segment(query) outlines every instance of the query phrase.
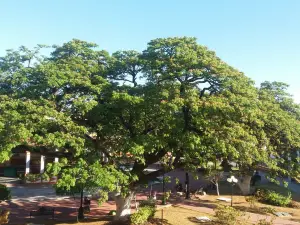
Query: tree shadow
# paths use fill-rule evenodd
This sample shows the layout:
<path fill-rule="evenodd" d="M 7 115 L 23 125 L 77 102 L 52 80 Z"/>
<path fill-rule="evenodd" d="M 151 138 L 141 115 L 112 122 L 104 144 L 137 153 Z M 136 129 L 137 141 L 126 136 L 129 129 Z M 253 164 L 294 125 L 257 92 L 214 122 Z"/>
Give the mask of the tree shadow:
<path fill-rule="evenodd" d="M 241 211 L 245 212 L 249 212 L 262 215 L 269 215 L 271 214 L 266 211 L 266 207 L 255 207 L 239 206 L 233 206 L 233 208 L 234 208 Z"/>
<path fill-rule="evenodd" d="M 48 217 L 43 218 L 43 217 L 24 220 L 25 224 L 33 223 L 34 224 L 38 224 L 51 225 L 63 223 L 64 224 L 78 224 L 78 222 L 86 224 L 93 223 L 101 222 L 105 222 L 105 224 L 113 224 L 110 222 L 113 222 L 113 216 L 100 216 L 102 217 L 94 218 L 88 218 L 78 221 L 75 216 L 71 219 L 65 220 L 67 219 L 58 219 L 46 218 Z M 20 223 L 9 223 L 12 224 L 20 225 Z M 122 225 L 123 225 L 122 223 L 116 223 Z M 128 225 L 125 222 L 124 225 Z"/>
<path fill-rule="evenodd" d="M 151 219 L 143 225 L 157 225 L 161 224 L 166 225 L 173 225 L 167 221 L 169 220 L 163 219 L 163 220 L 159 218 L 153 218 Z M 109 220 L 108 222 L 104 224 L 107 225 L 129 225 L 131 224 L 129 220 L 125 221 L 117 221 L 113 220 L 113 217 L 110 222 Z"/>
<path fill-rule="evenodd" d="M 191 206 L 196 207 L 204 207 L 212 209 L 214 209 L 218 206 L 216 204 L 209 202 L 211 201 L 205 200 L 185 200 L 181 202 L 178 202 L 183 205 Z"/>
<path fill-rule="evenodd" d="M 153 224 L 154 225 L 162 224 L 165 225 L 173 225 L 167 221 L 169 220 L 163 219 L 164 220 L 157 218 L 152 218 L 154 219 L 150 219 L 148 223 L 149 223 L 149 225 Z"/>
<path fill-rule="evenodd" d="M 296 222 L 300 223 L 300 219 L 290 218 L 290 220 Z"/>

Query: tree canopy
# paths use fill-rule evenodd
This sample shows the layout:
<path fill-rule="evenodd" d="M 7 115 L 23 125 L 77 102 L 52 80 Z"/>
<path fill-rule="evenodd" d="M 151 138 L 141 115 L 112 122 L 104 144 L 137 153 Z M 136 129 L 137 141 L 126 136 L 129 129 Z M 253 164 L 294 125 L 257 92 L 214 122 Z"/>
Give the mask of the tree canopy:
<path fill-rule="evenodd" d="M 55 45 L 50 47 L 39 45 L 32 50 L 22 46 L 17 51 L 8 50 L 6 56 L 0 58 L 0 161 L 5 161 L 12 155 L 11 149 L 21 146 L 30 149 L 43 149 L 44 152 L 57 150 L 69 154 L 68 158 L 47 170 L 60 176 L 59 184 L 68 187 L 86 181 L 112 190 L 117 182 L 124 193 L 132 190 L 140 184 L 161 174 L 162 170 L 147 174 L 143 171 L 151 164 L 169 158 L 168 167 L 173 168 L 181 166 L 192 171 L 212 160 L 236 162 L 241 172 L 248 173 L 262 166 L 267 167 L 271 175 L 299 177 L 300 171 L 297 151 L 300 147 L 300 108 L 286 91 L 287 86 L 279 82 L 265 82 L 258 89 L 252 81 L 241 72 L 225 63 L 206 47 L 198 44 L 195 38 L 184 37 L 160 38 L 150 41 L 144 51 L 118 51 L 112 54 L 100 49 L 96 44 L 75 39 L 60 46 Z M 47 47 L 53 52 L 48 56 L 41 55 L 40 50 Z M 133 164 L 131 169 L 125 169 L 119 165 Z"/>

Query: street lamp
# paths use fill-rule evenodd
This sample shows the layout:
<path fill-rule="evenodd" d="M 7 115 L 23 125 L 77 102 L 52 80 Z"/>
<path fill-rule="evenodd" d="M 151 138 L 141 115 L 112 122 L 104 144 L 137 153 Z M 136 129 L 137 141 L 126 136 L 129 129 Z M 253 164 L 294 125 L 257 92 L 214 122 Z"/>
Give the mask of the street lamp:
<path fill-rule="evenodd" d="M 165 169 L 163 172 L 163 179 L 162 182 L 163 180 L 162 186 L 163 184 L 163 196 L 162 205 L 166 205 L 165 192 Z"/>
<path fill-rule="evenodd" d="M 233 186 L 239 181 L 233 176 L 229 177 L 231 178 L 227 178 L 227 180 L 231 185 L 231 208 L 233 205 Z"/>
<path fill-rule="evenodd" d="M 190 185 L 189 178 L 189 174 L 190 173 L 186 172 L 186 179 L 185 183 L 186 187 L 186 198 L 184 199 L 190 199 Z"/>

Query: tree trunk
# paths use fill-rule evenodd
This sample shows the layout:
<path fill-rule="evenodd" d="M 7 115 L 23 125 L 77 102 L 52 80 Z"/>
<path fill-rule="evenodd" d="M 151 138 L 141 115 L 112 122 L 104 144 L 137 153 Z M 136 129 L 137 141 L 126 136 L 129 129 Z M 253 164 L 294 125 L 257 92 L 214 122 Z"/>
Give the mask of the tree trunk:
<path fill-rule="evenodd" d="M 116 209 L 116 215 L 115 219 L 119 220 L 124 219 L 129 215 L 131 214 L 131 201 L 133 197 L 134 193 L 131 193 L 125 197 L 119 193 L 115 195 Z"/>
<path fill-rule="evenodd" d="M 215 185 L 217 194 L 219 196 L 220 195 L 219 190 L 219 185 L 217 181 L 216 181 Z"/>
<path fill-rule="evenodd" d="M 243 175 L 245 176 L 239 177 L 238 183 L 237 183 L 243 195 L 249 195 L 250 193 L 250 186 L 251 176 L 247 175 Z"/>
<path fill-rule="evenodd" d="M 138 211 L 138 207 L 137 198 L 136 194 L 134 194 L 134 198 L 135 206 L 136 211 Z"/>
<path fill-rule="evenodd" d="M 162 192 L 163 190 L 163 195 L 162 204 L 165 205 L 166 205 L 165 192 L 165 172 L 163 175 L 163 187 L 162 185 L 163 189 Z"/>

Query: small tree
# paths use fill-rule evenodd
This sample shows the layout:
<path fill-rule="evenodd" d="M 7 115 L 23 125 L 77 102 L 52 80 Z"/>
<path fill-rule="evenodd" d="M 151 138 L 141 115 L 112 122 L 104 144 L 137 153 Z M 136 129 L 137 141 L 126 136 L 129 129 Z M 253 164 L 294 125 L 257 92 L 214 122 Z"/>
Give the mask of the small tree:
<path fill-rule="evenodd" d="M 68 160 L 64 158 L 59 161 L 61 162 L 53 163 L 49 163 L 47 167 L 47 173 L 56 176 L 61 175 L 61 176 L 56 185 L 56 187 L 64 190 L 69 191 L 76 189 L 81 195 L 80 207 L 78 211 L 78 219 L 84 219 L 83 210 L 83 192 L 86 190 L 90 190 L 101 187 L 102 189 L 107 191 L 111 191 L 115 190 L 115 185 L 118 181 L 115 177 L 121 178 L 119 172 L 115 170 L 114 166 L 103 166 L 97 161 L 92 162 L 92 160 L 84 160 L 84 156 L 80 156 L 82 157 L 77 160 Z M 108 173 L 111 176 L 107 176 Z"/>
<path fill-rule="evenodd" d="M 207 163 L 206 169 L 205 172 L 205 176 L 216 188 L 216 192 L 218 196 L 220 195 L 219 188 L 219 182 L 223 175 L 222 167 L 220 167 L 216 160 L 215 163 L 211 162 Z"/>

